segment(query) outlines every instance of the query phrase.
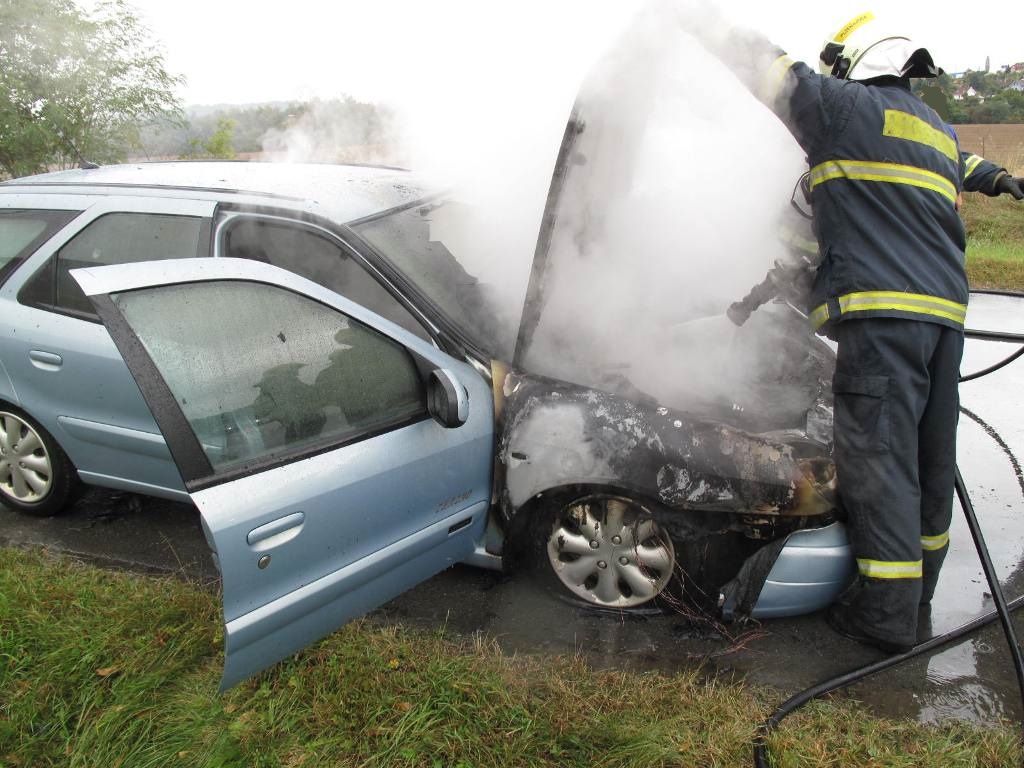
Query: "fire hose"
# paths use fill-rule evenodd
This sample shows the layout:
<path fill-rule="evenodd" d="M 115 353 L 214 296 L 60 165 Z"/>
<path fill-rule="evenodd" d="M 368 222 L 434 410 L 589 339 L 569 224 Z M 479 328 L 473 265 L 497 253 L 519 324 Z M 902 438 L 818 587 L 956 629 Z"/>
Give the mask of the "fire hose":
<path fill-rule="evenodd" d="M 965 516 L 995 605 L 994 609 L 954 629 L 915 646 L 908 651 L 850 671 L 801 691 L 780 704 L 769 718 L 760 725 L 754 741 L 753 755 L 755 768 L 767 768 L 772 765 L 766 739 L 787 716 L 809 702 L 954 641 L 998 619 L 1001 624 L 1010 649 L 1023 706 L 1024 702 L 1024 659 L 1009 613 L 1024 604 L 1024 595 L 1007 603 L 964 482 L 958 466 L 955 471 L 955 489 Z M 959 378 L 961 382 L 977 379 L 1002 368 L 1024 355 L 1024 334 L 1015 334 L 967 330 L 964 337 L 1022 344 L 1021 348 L 994 365 Z M 1010 455 L 1024 493 L 1024 480 L 1014 457 Z M 1024 294 L 984 291 L 993 293 L 1024 298 Z M 961 408 L 963 412 L 981 423 L 972 413 Z M 1003 449 L 1008 452 L 1007 445 L 997 439 Z"/>

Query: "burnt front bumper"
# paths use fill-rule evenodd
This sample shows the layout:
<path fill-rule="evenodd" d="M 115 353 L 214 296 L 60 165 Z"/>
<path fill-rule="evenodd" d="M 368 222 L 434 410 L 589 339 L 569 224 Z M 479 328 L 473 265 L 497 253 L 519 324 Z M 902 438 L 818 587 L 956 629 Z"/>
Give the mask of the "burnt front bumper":
<path fill-rule="evenodd" d="M 833 603 L 852 582 L 856 574 L 855 562 L 844 523 L 837 522 L 824 527 L 797 531 L 788 536 L 764 582 L 750 616 L 759 619 L 798 615 L 817 611 Z M 729 596 L 723 605 L 723 616 L 728 619 L 735 618 L 736 596 Z"/>

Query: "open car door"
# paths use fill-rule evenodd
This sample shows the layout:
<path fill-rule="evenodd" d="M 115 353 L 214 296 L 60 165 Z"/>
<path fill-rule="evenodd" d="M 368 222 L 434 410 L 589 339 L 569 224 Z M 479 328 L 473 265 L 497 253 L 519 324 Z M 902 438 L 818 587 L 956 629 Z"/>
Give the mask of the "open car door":
<path fill-rule="evenodd" d="M 491 493 L 493 406 L 489 385 L 471 368 L 392 323 L 314 283 L 270 265 L 237 259 L 192 259 L 77 270 L 72 274 L 92 301 L 144 395 L 196 506 L 222 575 L 225 628 L 224 690 L 469 555 L 483 535 Z"/>

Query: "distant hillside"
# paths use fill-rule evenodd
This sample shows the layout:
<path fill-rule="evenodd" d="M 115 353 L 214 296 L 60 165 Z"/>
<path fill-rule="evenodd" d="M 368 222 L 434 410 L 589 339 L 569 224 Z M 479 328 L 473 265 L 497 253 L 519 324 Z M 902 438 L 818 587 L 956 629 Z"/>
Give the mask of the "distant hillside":
<path fill-rule="evenodd" d="M 1024 63 L 1004 67 L 996 72 L 972 71 L 941 76 L 932 81 L 917 81 L 914 89 L 942 114 L 934 102 L 925 95 L 927 91 L 937 86 L 941 93 L 939 101 L 944 101 L 947 114 L 942 116 L 954 124 L 991 124 L 1024 123 Z"/>

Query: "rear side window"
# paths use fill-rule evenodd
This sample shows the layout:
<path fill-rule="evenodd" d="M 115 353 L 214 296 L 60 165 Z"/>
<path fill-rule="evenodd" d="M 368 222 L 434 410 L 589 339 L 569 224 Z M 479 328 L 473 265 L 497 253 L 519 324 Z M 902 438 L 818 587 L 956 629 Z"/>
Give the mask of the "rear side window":
<path fill-rule="evenodd" d="M 197 217 L 144 213 L 111 213 L 96 219 L 60 249 L 53 259 L 25 285 L 18 297 L 23 303 L 55 309 L 78 315 L 94 316 L 93 307 L 69 272 L 73 269 L 106 265 L 181 258 L 191 258 L 208 255 L 208 242 L 202 236 L 204 219 Z"/>
<path fill-rule="evenodd" d="M 0 285 L 12 273 L 17 266 L 62 227 L 80 213 L 76 211 L 24 209 L 0 209 Z"/>

